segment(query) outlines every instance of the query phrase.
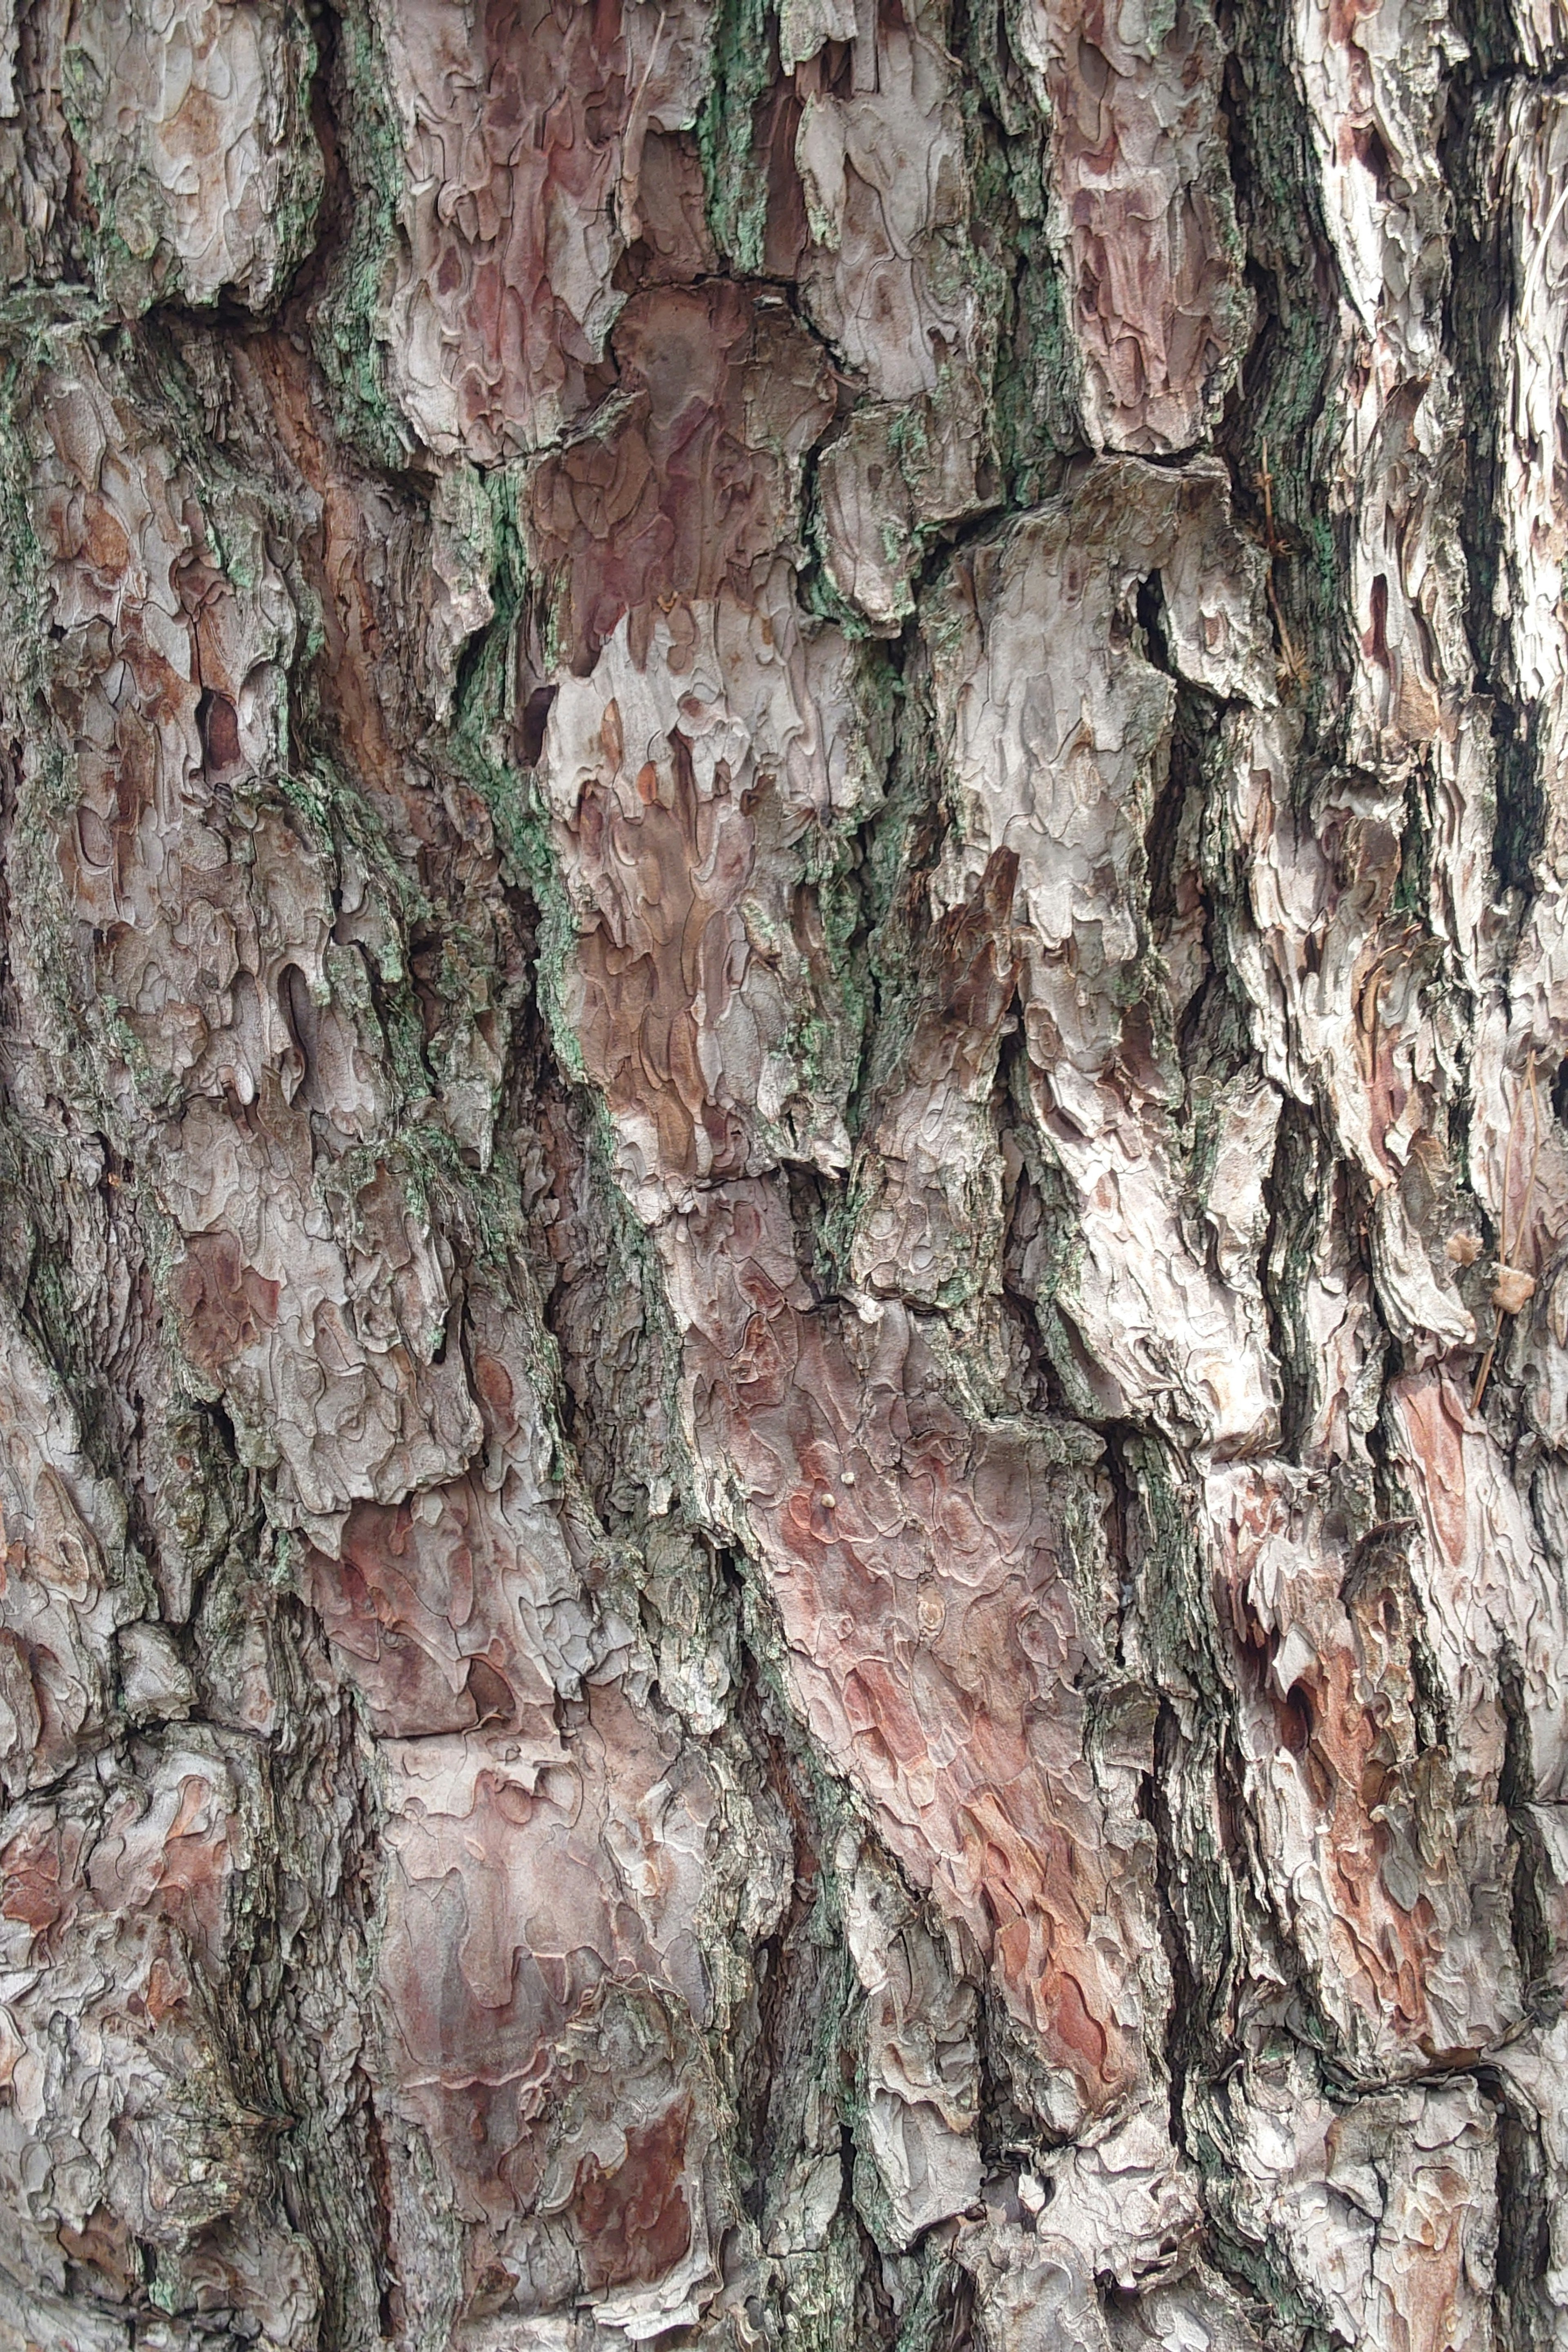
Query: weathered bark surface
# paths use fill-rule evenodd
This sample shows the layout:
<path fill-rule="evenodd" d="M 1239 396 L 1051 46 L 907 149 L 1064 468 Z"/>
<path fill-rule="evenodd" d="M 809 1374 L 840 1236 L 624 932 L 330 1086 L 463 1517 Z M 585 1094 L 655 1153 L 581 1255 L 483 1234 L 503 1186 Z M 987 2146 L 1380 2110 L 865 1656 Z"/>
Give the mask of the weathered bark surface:
<path fill-rule="evenodd" d="M 0 2352 L 609 2352 L 626 2344 L 908 2352 L 1529 2352 L 1568 2345 L 1568 32 L 1558 0 L 22 0 L 0 30 Z"/>

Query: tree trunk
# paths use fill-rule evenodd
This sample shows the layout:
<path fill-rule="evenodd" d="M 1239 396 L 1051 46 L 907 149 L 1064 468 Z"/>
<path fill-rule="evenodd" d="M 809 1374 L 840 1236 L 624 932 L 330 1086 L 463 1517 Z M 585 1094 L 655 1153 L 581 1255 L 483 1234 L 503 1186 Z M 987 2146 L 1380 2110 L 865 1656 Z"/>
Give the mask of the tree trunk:
<path fill-rule="evenodd" d="M 1568 17 L 1552 0 L 23 0 L 0 48 L 3 985 L 1 989 L 0 2352 L 1536 2352 L 1568 2326 Z"/>

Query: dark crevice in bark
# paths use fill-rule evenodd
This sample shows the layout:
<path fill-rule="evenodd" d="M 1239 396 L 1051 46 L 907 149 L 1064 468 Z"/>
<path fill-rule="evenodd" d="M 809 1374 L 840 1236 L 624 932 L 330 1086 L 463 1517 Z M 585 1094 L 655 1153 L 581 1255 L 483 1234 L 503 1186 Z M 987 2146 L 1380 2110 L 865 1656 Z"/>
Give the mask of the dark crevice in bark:
<path fill-rule="evenodd" d="M 1138 1563 L 1139 1605 L 1159 1691 L 1151 1768 L 1142 1785 L 1139 1809 L 1155 1836 L 1160 1934 L 1172 1977 L 1163 2046 L 1173 2143 L 1196 2169 L 1206 2218 L 1205 2253 L 1215 2269 L 1300 2352 L 1319 2342 L 1320 2306 L 1283 2246 L 1258 2247 L 1237 2225 L 1231 2168 L 1235 2156 L 1226 2089 L 1247 2046 L 1237 2034 L 1237 2015 L 1249 1992 L 1247 1953 L 1261 1944 L 1287 1971 L 1293 1966 L 1289 1946 L 1257 1914 L 1251 1890 L 1256 1868 L 1247 1844 L 1255 1834 L 1204 1567 L 1178 1489 L 1169 1479 L 1161 1442 L 1138 1430 L 1113 1433 L 1110 1455 Z M 1301 1999 L 1313 2007 L 1296 1964 Z"/>
<path fill-rule="evenodd" d="M 1026 2210 L 1017 2196 L 1017 2174 L 1024 2169 L 1040 2174 L 1048 2202 L 1055 2187 L 1049 2183 L 1047 2157 L 1063 2143 L 1039 2116 L 1032 2101 L 1027 2053 L 1021 2049 L 1018 2032 L 991 1987 L 980 1986 L 978 2050 L 982 2082 L 977 2128 L 984 2191 L 1000 2198 L 1010 2220 L 1020 2223 Z"/>
<path fill-rule="evenodd" d="M 1344 1234 L 1347 1259 L 1356 1273 L 1363 1273 L 1345 1171 L 1324 1139 L 1319 1112 L 1288 1097 L 1282 1106 L 1265 1193 L 1269 1217 L 1260 1260 L 1264 1298 L 1269 1321 L 1271 1352 L 1281 1375 L 1281 1444 L 1287 1458 L 1300 1459 L 1310 1436 L 1315 1409 L 1313 1378 L 1318 1358 L 1305 1315 L 1305 1276 L 1337 1223 Z"/>
<path fill-rule="evenodd" d="M 1283 641 L 1284 690 L 1302 696 L 1309 719 L 1308 742 L 1331 743 L 1339 723 L 1348 660 L 1346 615 L 1341 603 L 1340 528 L 1331 515 L 1328 486 L 1333 477 L 1331 394 L 1337 348 L 1338 277 L 1320 206 L 1309 127 L 1298 94 L 1286 15 L 1271 8 L 1245 7 L 1221 17 L 1228 57 L 1223 89 L 1229 158 L 1258 322 L 1217 445 L 1230 466 L 1237 508 L 1268 551 L 1276 597 L 1275 621 L 1288 629 L 1301 673 L 1293 676 Z"/>
<path fill-rule="evenodd" d="M 1020 1409 L 1044 1422 L 1070 1416 L 1030 1273 L 1033 1244 L 1045 1227 L 1048 1213 L 1048 1183 L 1043 1187 L 1037 1143 L 1031 1131 L 1027 1097 L 1027 1055 L 1021 1035 L 1004 1041 L 994 1105 L 997 1141 L 1004 1170 L 1000 1260 L 1001 1307 L 1015 1355 Z M 1048 1298 L 1043 1303 L 1047 1316 L 1051 1311 Z"/>
<path fill-rule="evenodd" d="M 1453 359 L 1466 414 L 1466 460 L 1458 512 L 1468 587 L 1467 628 L 1480 691 L 1489 698 L 1496 769 L 1495 866 L 1502 883 L 1529 896 L 1534 888 L 1534 864 L 1544 844 L 1547 812 L 1542 779 L 1537 713 L 1511 703 L 1504 673 L 1509 635 L 1500 604 L 1502 551 L 1499 526 L 1502 484 L 1500 444 L 1506 387 L 1506 332 L 1517 288 L 1519 258 L 1513 251 L 1499 104 L 1508 86 L 1485 69 L 1491 44 L 1481 21 L 1491 14 L 1482 0 L 1476 9 L 1478 40 L 1468 66 L 1461 62 L 1450 84 L 1450 107 L 1441 149 L 1447 183 L 1454 192 L 1453 257 L 1444 339 Z"/>
<path fill-rule="evenodd" d="M 954 0 L 949 43 L 973 76 L 964 91 L 974 179 L 973 233 L 998 296 L 994 397 L 996 443 L 1007 502 L 1015 509 L 1038 506 L 1058 487 L 1062 460 L 1087 448 L 1075 380 L 1071 316 L 1074 289 L 1060 268 L 1047 227 L 1050 203 L 1049 131 L 1036 104 L 1034 77 L 1015 48 L 1013 16 L 1004 0 Z"/>
<path fill-rule="evenodd" d="M 1143 1777 L 1138 1808 L 1155 1835 L 1161 1937 L 1171 1976 L 1171 1997 L 1165 2021 L 1164 2048 L 1172 2145 L 1186 2154 L 1187 2141 L 1184 2109 L 1189 2072 L 1203 2048 L 1200 1993 L 1178 1923 L 1173 1890 L 1182 1868 L 1172 1816 L 1167 1781 L 1178 1766 L 1181 1740 L 1177 1717 L 1168 1700 L 1161 1697 L 1156 1721 L 1152 1771 Z"/>
<path fill-rule="evenodd" d="M 1543 1839 L 1531 1810 L 1537 1798 L 1529 1707 L 1521 1663 L 1512 1641 L 1505 1641 L 1500 1648 L 1498 1687 L 1506 1726 L 1504 1759 L 1498 1798 L 1507 1811 L 1516 1847 L 1511 1892 L 1511 1931 L 1529 2013 L 1538 2021 L 1551 2023 L 1563 2010 L 1563 1995 L 1550 1977 L 1555 1953 L 1541 1890 L 1547 1865 Z"/>
<path fill-rule="evenodd" d="M 789 2228 L 792 2186 L 802 2165 L 816 2170 L 837 2164 L 840 2193 L 820 2245 L 773 2260 L 777 2317 L 786 2335 L 826 2326 L 837 2338 L 867 2347 L 893 2346 L 898 2330 L 879 2247 L 862 2210 L 858 2176 L 864 2158 L 857 2123 L 864 2105 L 863 1998 L 846 1939 L 834 1848 L 860 1825 L 845 1792 L 823 1770 L 809 1734 L 795 1718 L 783 1685 L 771 1598 L 750 1568 L 730 1559 L 725 1568 L 742 1600 L 744 1666 L 734 1721 L 767 1790 L 789 1824 L 795 1864 L 792 1884 L 781 1922 L 751 1956 L 756 1984 L 745 2043 L 737 2054 L 735 2159 L 743 2204 L 767 2251 L 770 2235 Z"/>
<path fill-rule="evenodd" d="M 1056 1294 L 1069 1267 L 1075 1227 L 1067 1185 L 1038 1129 L 1031 1094 L 1026 1041 L 1017 1034 L 1004 1041 L 998 1073 L 998 1099 L 1008 1107 L 1008 1129 L 1022 1163 L 1018 1177 L 1010 1185 L 1002 1246 L 1002 1278 L 1005 1294 L 1015 1303 L 1014 1322 L 1023 1329 L 1027 1362 L 1036 1382 L 1037 1408 L 1044 1415 L 1077 1420 L 1098 1429 L 1104 1421 L 1100 1402 L 1089 1382 L 1088 1355 L 1069 1317 L 1056 1306 Z"/>
<path fill-rule="evenodd" d="M 1557 2338 L 1557 2305 L 1545 2283 L 1552 2264 L 1552 2193 L 1542 2148 L 1541 2121 L 1506 2073 L 1488 2065 L 1476 2069 L 1477 2083 L 1495 2113 L 1497 2134 L 1498 2238 L 1492 2305 L 1500 2352 L 1550 2352 Z"/>
<path fill-rule="evenodd" d="M 1423 1599 L 1410 1564 L 1411 1539 L 1420 1528 L 1421 1496 L 1412 1494 L 1396 1463 L 1385 1402 L 1378 1421 L 1368 1433 L 1367 1444 L 1373 1472 L 1373 1503 L 1376 1515 L 1362 1538 L 1347 1584 L 1352 1592 L 1362 1576 L 1381 1571 L 1394 1582 L 1405 1598 L 1411 1684 L 1411 1706 L 1417 1753 L 1452 1752 L 1455 1739 L 1451 1699 L 1434 1648 Z"/>
<path fill-rule="evenodd" d="M 956 2262 L 942 2263 L 931 2300 L 930 2333 L 918 2337 L 911 2327 L 900 2338 L 899 2352 L 974 2352 L 974 2294 L 973 2281 Z"/>
<path fill-rule="evenodd" d="M 894 717 L 892 752 L 886 796 L 868 818 L 856 839 L 854 869 L 860 912 L 853 940 L 864 975 L 865 1008 L 857 1072 L 845 1108 L 849 1132 L 858 1141 L 878 1095 L 901 1067 L 931 982 L 929 881 L 942 852 L 948 822 L 928 680 L 915 668 L 912 633 L 886 653 Z"/>
<path fill-rule="evenodd" d="M 285 1868 L 310 1847 L 321 1801 L 312 1779 L 354 1792 L 354 1810 L 323 1875 L 300 1886 L 308 1927 L 294 1929 L 293 1948 L 279 1970 L 275 2003 L 257 2013 L 258 2042 L 284 2113 L 292 2119 L 284 2150 L 285 2173 L 299 2184 L 297 2226 L 313 2245 L 321 2275 L 323 2341 L 342 2345 L 344 2352 L 370 2352 L 380 2343 L 390 2266 L 385 2199 L 379 2187 L 384 2168 L 372 2096 L 361 2075 L 359 2094 L 344 2098 L 341 2116 L 333 2120 L 334 2088 L 311 2067 L 328 2057 L 310 2032 L 310 2017 L 351 2002 L 356 1989 L 342 1980 L 341 1956 L 345 1929 L 357 1934 L 362 1952 L 373 1927 L 374 1895 L 366 1882 L 378 1844 L 375 1812 L 352 1709 L 342 1707 L 314 1756 L 307 1734 L 286 1766 L 292 1784 L 279 1786 L 279 1857 Z M 297 1645 L 305 1612 L 287 1603 L 279 1633 L 291 1622 Z M 300 1907 L 280 1895 L 270 1916 Z"/>
<path fill-rule="evenodd" d="M 1467 421 L 1467 456 L 1460 508 L 1468 593 L 1467 621 L 1470 647 L 1483 690 L 1496 694 L 1500 631 L 1494 603 L 1500 556 L 1497 523 L 1500 481 L 1499 436 L 1495 409 L 1498 392 L 1499 294 L 1511 262 L 1494 154 L 1496 133 L 1489 91 L 1460 68 L 1451 88 L 1449 118 L 1444 142 L 1445 175 L 1455 193 L 1452 269 L 1445 335 L 1464 394 Z"/>

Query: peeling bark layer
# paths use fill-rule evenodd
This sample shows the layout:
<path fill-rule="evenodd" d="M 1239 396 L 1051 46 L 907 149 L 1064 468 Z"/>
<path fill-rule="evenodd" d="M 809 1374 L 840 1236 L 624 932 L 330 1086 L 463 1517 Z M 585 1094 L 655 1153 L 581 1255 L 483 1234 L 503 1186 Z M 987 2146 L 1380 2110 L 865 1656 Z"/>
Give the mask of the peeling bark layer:
<path fill-rule="evenodd" d="M 0 2352 L 611 2352 L 624 2345 L 969 2352 L 1542 2352 L 1568 2342 L 1568 23 L 1553 0 L 1100 7 L 1088 0 L 27 0 L 0 23 Z"/>

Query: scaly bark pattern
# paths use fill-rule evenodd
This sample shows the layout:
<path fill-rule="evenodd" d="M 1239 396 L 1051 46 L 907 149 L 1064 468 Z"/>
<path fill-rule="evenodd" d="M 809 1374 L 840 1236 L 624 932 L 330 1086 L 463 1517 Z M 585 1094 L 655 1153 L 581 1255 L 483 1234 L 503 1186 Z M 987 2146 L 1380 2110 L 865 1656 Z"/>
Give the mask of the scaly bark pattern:
<path fill-rule="evenodd" d="M 1568 22 L 1545 0 L 17 0 L 0 21 L 0 2351 L 832 2352 L 1544 2352 L 1568 2336 Z"/>

